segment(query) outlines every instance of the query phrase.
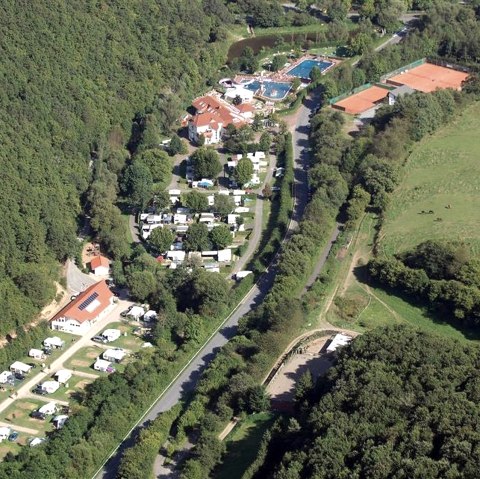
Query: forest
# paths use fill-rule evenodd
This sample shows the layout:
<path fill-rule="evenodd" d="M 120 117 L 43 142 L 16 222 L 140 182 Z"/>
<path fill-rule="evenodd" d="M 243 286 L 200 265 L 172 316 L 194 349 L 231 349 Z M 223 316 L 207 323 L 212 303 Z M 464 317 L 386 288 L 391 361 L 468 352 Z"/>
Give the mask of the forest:
<path fill-rule="evenodd" d="M 455 478 L 473 479 L 478 477 L 478 464 L 480 460 L 480 437 L 478 433 L 480 416 L 479 378 L 480 354 L 478 347 L 469 346 L 406 326 L 396 326 L 376 329 L 358 337 L 341 351 L 334 367 L 315 386 L 307 387 L 308 381 L 303 382 L 304 387 L 297 389 L 296 400 L 297 411 L 294 416 L 281 421 L 265 436 L 263 445 L 260 449 L 263 455 L 248 476 L 249 478 L 306 479 L 314 477 L 319 479 L 358 478 L 381 479 L 389 477 L 411 479 Z"/>
<path fill-rule="evenodd" d="M 121 213 L 115 202 L 119 188 L 118 179 L 140 137 L 148 146 L 148 120 L 155 124 L 158 134 L 168 135 L 184 104 L 201 91 L 216 73 L 225 56 L 225 23 L 230 17 L 223 3 L 215 0 L 180 2 L 168 0 L 134 2 L 124 1 L 98 3 L 84 0 L 72 3 L 55 0 L 47 3 L 7 0 L 0 7 L 0 17 L 3 25 L 1 43 L 0 134 L 2 138 L 0 212 L 3 222 L 0 238 L 0 305 L 2 312 L 0 335 L 4 335 L 28 322 L 55 294 L 54 281 L 60 278 L 59 263 L 78 252 L 77 229 L 83 225 L 83 213 L 88 213 L 108 250 L 120 257 L 128 252 L 124 232 L 118 232 Z"/>

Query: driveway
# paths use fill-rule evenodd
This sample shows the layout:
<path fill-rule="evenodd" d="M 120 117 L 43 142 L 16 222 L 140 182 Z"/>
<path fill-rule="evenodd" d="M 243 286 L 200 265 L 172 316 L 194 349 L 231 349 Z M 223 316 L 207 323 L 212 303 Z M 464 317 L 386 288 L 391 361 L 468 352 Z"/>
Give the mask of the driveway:
<path fill-rule="evenodd" d="M 81 292 L 88 287 L 95 283 L 96 283 L 95 279 L 81 271 L 74 262 L 73 260 L 69 259 L 67 262 L 66 274 L 67 286 L 68 289 L 71 294 L 77 294 Z"/>

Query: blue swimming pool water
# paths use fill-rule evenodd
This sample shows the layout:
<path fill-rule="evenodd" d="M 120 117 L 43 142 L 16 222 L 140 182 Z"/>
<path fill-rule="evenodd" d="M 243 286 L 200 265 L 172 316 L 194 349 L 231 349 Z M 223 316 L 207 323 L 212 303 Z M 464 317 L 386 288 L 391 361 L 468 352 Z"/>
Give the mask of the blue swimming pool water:
<path fill-rule="evenodd" d="M 309 79 L 311 70 L 315 67 L 317 67 L 323 72 L 330 67 L 333 63 L 328 61 L 320 60 L 310 60 L 308 59 L 303 61 L 287 72 L 290 75 L 301 78 L 305 79 Z"/>
<path fill-rule="evenodd" d="M 264 81 L 263 84 L 257 80 L 255 80 L 249 83 L 244 84 L 244 88 L 254 92 L 258 95 L 274 100 L 280 100 L 284 98 L 288 93 L 292 84 L 285 82 Z"/>

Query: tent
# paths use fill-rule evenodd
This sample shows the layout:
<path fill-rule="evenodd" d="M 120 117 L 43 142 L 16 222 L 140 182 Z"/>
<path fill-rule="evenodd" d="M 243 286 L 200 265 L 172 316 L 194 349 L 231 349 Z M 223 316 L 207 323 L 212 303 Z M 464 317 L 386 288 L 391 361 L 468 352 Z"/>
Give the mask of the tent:
<path fill-rule="evenodd" d="M 44 405 L 38 409 L 39 412 L 46 415 L 54 415 L 57 410 L 57 406 L 55 402 L 51 402 Z"/>
<path fill-rule="evenodd" d="M 157 318 L 157 314 L 156 311 L 152 310 L 150 310 L 146 312 L 143 317 L 143 321 L 148 322 L 153 321 Z"/>
<path fill-rule="evenodd" d="M 59 383 L 64 384 L 68 382 L 72 376 L 72 375 L 71 371 L 67 370 L 59 370 L 54 376 Z"/>
<path fill-rule="evenodd" d="M 339 347 L 344 346 L 349 343 L 352 339 L 352 337 L 342 334 L 336 334 L 327 348 L 327 353 L 333 352 L 337 350 Z"/>
<path fill-rule="evenodd" d="M 126 354 L 124 350 L 122 349 L 118 348 L 116 349 L 109 349 L 104 352 L 102 356 L 104 360 L 118 363 L 122 361 L 124 358 Z"/>
<path fill-rule="evenodd" d="M 15 361 L 10 367 L 10 371 L 17 373 L 28 374 L 32 368 L 32 366 L 31 366 L 19 361 Z"/>
<path fill-rule="evenodd" d="M 41 444 L 46 441 L 46 438 L 36 438 L 38 437 L 34 438 L 29 442 L 29 446 L 32 447 L 34 447 Z"/>
<path fill-rule="evenodd" d="M 44 346 L 48 348 L 63 348 L 65 343 L 61 338 L 54 336 L 56 337 L 50 337 L 46 338 L 43 342 Z"/>

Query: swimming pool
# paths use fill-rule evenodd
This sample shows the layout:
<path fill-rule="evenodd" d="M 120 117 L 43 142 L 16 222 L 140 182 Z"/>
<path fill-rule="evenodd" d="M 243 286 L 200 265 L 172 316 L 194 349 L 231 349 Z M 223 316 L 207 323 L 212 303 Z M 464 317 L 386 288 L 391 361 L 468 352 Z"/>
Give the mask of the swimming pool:
<path fill-rule="evenodd" d="M 305 79 L 309 79 L 311 70 L 315 67 L 319 68 L 321 72 L 323 72 L 332 66 L 334 63 L 329 61 L 321 60 L 314 60 L 308 59 L 303 61 L 287 72 L 286 74 Z"/>
<path fill-rule="evenodd" d="M 259 80 L 256 80 L 243 84 L 243 87 L 249 90 L 254 92 L 256 94 L 272 100 L 281 100 L 287 95 L 291 88 L 291 84 L 287 82 L 282 82 L 268 81 L 260 82 Z"/>

